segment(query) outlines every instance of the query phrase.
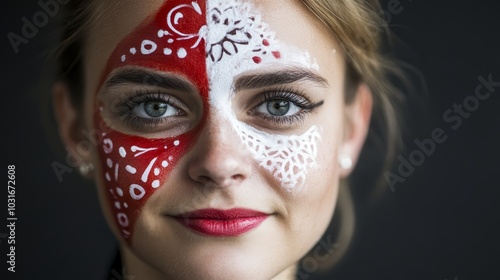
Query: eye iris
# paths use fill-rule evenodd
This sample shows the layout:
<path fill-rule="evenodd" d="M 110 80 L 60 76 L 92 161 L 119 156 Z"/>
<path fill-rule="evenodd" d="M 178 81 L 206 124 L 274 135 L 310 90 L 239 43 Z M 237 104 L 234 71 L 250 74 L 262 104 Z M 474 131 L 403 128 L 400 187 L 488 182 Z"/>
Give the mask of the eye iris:
<path fill-rule="evenodd" d="M 267 108 L 270 114 L 276 116 L 282 116 L 286 114 L 289 110 L 290 108 L 290 102 L 285 100 L 272 100 L 274 101 L 269 101 L 267 104 Z"/>
<path fill-rule="evenodd" d="M 168 104 L 164 103 L 165 102 L 153 101 L 148 101 L 144 103 L 144 109 L 147 115 L 151 117 L 160 117 L 164 115 L 168 108 Z"/>

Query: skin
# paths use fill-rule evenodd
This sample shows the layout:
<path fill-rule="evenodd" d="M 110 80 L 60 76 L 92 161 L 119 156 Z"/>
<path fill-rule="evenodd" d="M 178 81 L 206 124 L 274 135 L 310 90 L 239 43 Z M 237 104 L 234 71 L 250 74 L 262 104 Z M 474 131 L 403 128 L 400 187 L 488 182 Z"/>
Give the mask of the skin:
<path fill-rule="evenodd" d="M 118 4 L 99 2 L 104 15 L 92 23 L 85 49 L 85 89 L 83 115 L 78 115 L 77 110 L 71 106 L 68 89 L 63 83 L 54 85 L 54 106 L 62 140 L 69 147 L 76 147 L 84 139 L 81 130 L 101 129 L 102 120 L 113 128 L 105 132 L 127 134 L 134 143 L 144 143 L 142 139 L 170 139 L 183 136 L 180 148 L 172 152 L 175 162 L 161 174 L 161 186 L 150 192 L 144 202 L 132 206 L 128 214 L 132 221 L 130 228 L 134 232 L 127 240 L 118 224 L 105 173 L 107 169 L 101 143 L 90 153 L 79 156 L 96 165 L 96 172 L 87 176 L 96 183 L 104 215 L 120 243 L 122 257 L 129 275 L 137 275 L 146 279 L 293 279 L 297 263 L 320 238 L 331 220 L 337 199 L 339 180 L 348 176 L 351 170 L 340 169 L 337 158 L 346 155 L 356 162 L 366 136 L 372 105 L 371 93 L 365 85 L 359 85 L 355 101 L 347 107 L 343 102 L 345 63 L 341 48 L 324 26 L 299 3 L 284 1 L 250 1 L 274 33 L 280 43 L 308 53 L 318 66 L 311 70 L 326 81 L 324 86 L 312 81 L 299 81 L 285 86 L 304 92 L 312 102 L 324 102 L 307 114 L 301 122 L 287 125 L 271 125 L 264 119 L 248 112 L 256 107 L 252 100 L 260 96 L 265 89 L 258 88 L 244 89 L 230 96 L 229 111 L 223 111 L 200 93 L 182 95 L 190 112 L 170 129 L 148 132 L 128 129 L 109 113 L 111 105 L 125 89 L 115 88 L 116 94 L 103 93 L 102 84 L 117 67 L 108 63 L 119 45 L 142 23 L 161 9 L 163 1 L 122 1 Z M 319 128 L 320 141 L 316 141 L 318 153 L 315 157 L 315 166 L 308 169 L 301 189 L 293 191 L 284 187 L 283 182 L 260 165 L 254 153 L 242 140 L 238 128 L 239 123 L 263 132 L 266 137 L 302 135 L 312 127 Z M 224 238 L 204 236 L 191 231 L 166 216 L 204 208 L 230 209 L 235 207 L 254 209 L 272 215 L 257 228 L 241 236 Z M 283 59 L 278 63 L 266 63 L 243 72 L 233 72 L 233 83 L 243 76 L 276 72 L 295 64 Z M 208 74 L 211 83 L 218 84 L 223 82 Z M 96 104 L 101 104 L 105 109 L 96 115 Z"/>

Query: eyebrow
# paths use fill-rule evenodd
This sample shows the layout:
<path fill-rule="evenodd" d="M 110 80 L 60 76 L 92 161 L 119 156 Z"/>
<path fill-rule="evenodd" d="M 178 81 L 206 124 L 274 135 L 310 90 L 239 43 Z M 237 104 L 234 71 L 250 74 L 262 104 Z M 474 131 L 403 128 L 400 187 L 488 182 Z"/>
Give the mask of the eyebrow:
<path fill-rule="evenodd" d="M 329 84 L 326 79 L 314 73 L 309 70 L 300 68 L 291 68 L 275 72 L 243 76 L 238 78 L 234 84 L 234 90 L 237 91 L 247 89 L 268 87 L 282 84 L 286 84 L 306 80 L 311 81 L 320 85 L 321 86 L 325 87 Z"/>
<path fill-rule="evenodd" d="M 131 83 L 135 84 L 151 86 L 156 86 L 176 90 L 187 92 L 197 92 L 196 88 L 190 83 L 184 79 L 180 77 L 172 75 L 159 73 L 142 69 L 124 69 L 126 70 L 121 70 L 110 78 L 105 84 L 105 87 L 108 88 L 118 85 Z"/>

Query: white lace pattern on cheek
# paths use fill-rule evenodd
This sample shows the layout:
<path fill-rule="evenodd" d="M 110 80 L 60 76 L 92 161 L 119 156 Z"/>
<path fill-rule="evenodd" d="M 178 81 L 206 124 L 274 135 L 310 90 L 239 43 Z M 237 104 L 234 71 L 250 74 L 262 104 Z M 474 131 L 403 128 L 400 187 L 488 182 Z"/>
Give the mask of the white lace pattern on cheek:
<path fill-rule="evenodd" d="M 281 182 L 281 186 L 289 191 L 299 191 L 303 189 L 305 183 L 308 170 L 316 167 L 317 147 L 317 143 L 321 138 L 318 127 L 314 126 L 304 133 L 300 135 L 274 135 L 261 132 L 250 126 L 240 123 L 237 127 L 237 131 L 242 140 L 262 167 L 271 173 L 275 178 Z"/>

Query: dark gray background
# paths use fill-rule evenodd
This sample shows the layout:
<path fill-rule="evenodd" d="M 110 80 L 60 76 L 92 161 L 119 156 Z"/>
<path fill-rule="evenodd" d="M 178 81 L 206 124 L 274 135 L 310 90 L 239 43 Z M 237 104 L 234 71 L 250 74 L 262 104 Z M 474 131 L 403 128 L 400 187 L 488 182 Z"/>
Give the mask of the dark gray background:
<path fill-rule="evenodd" d="M 427 87 L 427 92 L 420 90 L 408 97 L 408 105 L 403 108 L 405 114 L 404 137 L 406 148 L 402 155 L 405 159 L 416 147 L 413 140 L 429 138 L 433 129 L 442 128 L 449 136 L 404 183 L 397 184 L 395 193 L 387 190 L 377 203 L 369 203 L 366 195 L 372 178 L 368 176 L 357 178 L 353 187 L 357 214 L 357 229 L 352 246 L 345 259 L 327 276 L 312 274 L 310 279 L 500 279 L 500 241 L 500 205 L 499 162 L 500 118 L 498 114 L 500 87 L 486 100 L 455 130 L 442 118 L 445 112 L 474 94 L 478 82 L 477 77 L 492 75 L 494 81 L 500 81 L 500 22 L 498 1 L 459 1 L 401 0 L 401 10 L 390 12 L 390 26 L 399 39 L 395 43 L 394 55 L 417 68 Z M 44 82 L 50 69 L 46 53 L 55 43 L 57 32 L 57 18 L 51 19 L 28 44 L 22 45 L 17 55 L 6 37 L 9 32 L 20 33 L 23 16 L 30 18 L 40 9 L 36 1 L 2 1 L 2 100 L 4 129 L 2 135 L 2 165 L 6 174 L 8 164 L 16 164 L 17 185 L 16 274 L 6 273 L 6 239 L 0 239 L 0 271 L 1 279 L 102 279 L 114 250 L 115 243 L 102 217 L 93 185 L 80 179 L 76 171 L 66 175 L 60 183 L 51 168 L 51 162 L 61 160 L 51 148 L 38 111 L 39 97 L 45 94 Z M 0 192 L 0 235 L 6 232 L 7 187 Z M 383 1 L 383 8 L 390 11 L 388 1 Z M 362 160 L 368 160 L 369 152 L 363 152 Z M 414 83 L 419 84 L 420 80 L 414 75 Z M 364 170 L 356 170 L 355 174 L 363 174 Z"/>

